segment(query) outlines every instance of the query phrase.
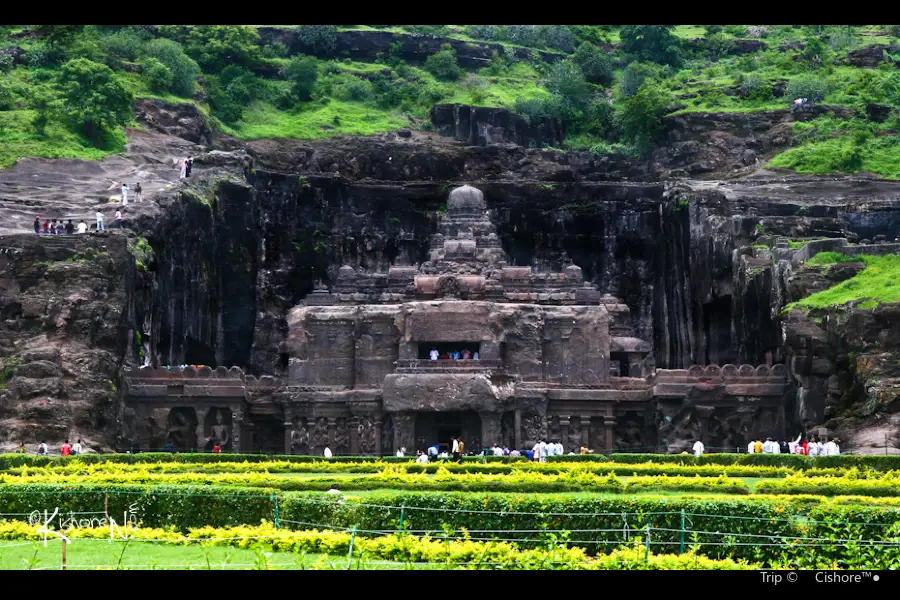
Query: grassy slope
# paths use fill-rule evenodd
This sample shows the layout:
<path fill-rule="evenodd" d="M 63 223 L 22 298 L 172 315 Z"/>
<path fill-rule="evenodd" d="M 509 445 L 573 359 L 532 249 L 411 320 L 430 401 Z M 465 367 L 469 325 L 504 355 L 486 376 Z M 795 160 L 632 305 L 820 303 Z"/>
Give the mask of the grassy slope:
<path fill-rule="evenodd" d="M 302 104 L 294 110 L 279 110 L 265 102 L 253 102 L 239 122 L 221 128 L 240 139 L 273 138 L 319 139 L 336 135 L 368 135 L 404 127 L 419 128 L 426 122 L 431 101 L 423 100 L 394 109 L 382 109 L 370 101 L 353 101 L 339 98 L 336 91 L 326 98 Z M 771 28 L 765 40 L 771 49 L 751 57 L 727 56 L 717 62 L 691 60 L 663 82 L 673 95 L 673 102 L 683 105 L 679 112 L 748 112 L 787 108 L 786 99 L 752 101 L 718 93 L 734 87 L 736 76 L 753 71 L 769 82 L 809 73 L 794 57 L 795 50 L 779 51 L 780 42 L 802 40 L 807 33 L 799 27 L 784 26 Z M 94 160 L 123 149 L 124 136 L 111 140 L 104 149 L 91 148 L 82 138 L 57 126 L 50 127 L 46 138 L 39 137 L 30 125 L 32 112 L 23 109 L 0 112 L 0 168 L 7 167 L 23 156 L 68 157 Z M 537 69 L 526 63 L 516 63 L 502 76 L 492 76 L 483 68 L 476 76 L 471 72 L 455 83 L 439 82 L 421 68 L 409 66 L 410 73 L 439 93 L 440 101 L 512 108 L 517 98 L 546 95 Z M 842 160 L 852 145 L 851 133 L 871 128 L 871 124 L 856 119 L 849 127 L 840 128 L 827 123 L 797 125 L 797 134 L 807 133 L 800 145 L 776 157 L 769 166 L 793 169 L 803 173 L 827 173 L 845 169 Z M 860 107 L 864 103 L 861 94 L 865 78 L 885 78 L 889 70 L 861 69 L 848 66 L 833 66 L 811 74 L 828 80 L 831 86 L 825 103 Z M 900 178 L 900 146 L 893 122 L 881 127 L 883 136 L 874 139 L 864 147 L 862 170 L 890 178 Z M 339 87 L 350 79 L 383 70 L 388 65 L 343 61 L 320 62 L 320 80 L 332 77 Z M 849 48 L 892 40 L 881 26 L 857 26 L 851 46 L 836 48 L 835 55 L 842 56 Z M 151 92 L 139 74 L 116 72 L 138 97 L 155 97 L 174 102 L 194 101 Z M 677 25 L 673 33 L 684 40 L 705 36 L 705 28 L 695 25 Z M 600 141 L 587 135 L 570 136 L 571 147 L 586 148 Z M 27 85 L 28 69 L 19 66 L 4 78 Z M 450 37 L 471 41 L 466 26 L 448 26 Z M 22 37 L 14 42 L 27 50 L 34 40 Z M 607 37 L 612 42 L 619 42 L 617 30 Z M 399 25 L 385 29 L 405 33 Z M 352 29 L 372 29 L 372 26 L 358 25 Z M 0 39 L 0 47 L 14 41 Z M 723 32 L 723 37 L 734 38 L 733 33 Z M 331 76 L 325 74 L 326 65 L 333 71 Z M 200 109 L 209 114 L 208 106 Z M 271 59 L 276 63 L 285 59 Z"/>
<path fill-rule="evenodd" d="M 878 303 L 900 302 L 900 255 L 875 256 L 863 255 L 851 258 L 832 252 L 823 252 L 809 259 L 809 265 L 826 265 L 852 261 L 863 262 L 868 266 L 854 277 L 785 307 L 786 312 L 796 307 L 807 308 L 824 308 L 835 305 L 842 305 L 853 301 L 866 300 L 859 307 L 864 308 L 874 308 Z"/>

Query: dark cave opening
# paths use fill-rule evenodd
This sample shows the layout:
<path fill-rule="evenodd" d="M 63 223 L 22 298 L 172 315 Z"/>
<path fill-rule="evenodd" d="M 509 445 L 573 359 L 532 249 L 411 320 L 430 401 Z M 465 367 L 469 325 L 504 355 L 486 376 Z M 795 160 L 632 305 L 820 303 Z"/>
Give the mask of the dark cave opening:
<path fill-rule="evenodd" d="M 192 338 L 187 338 L 186 343 L 184 359 L 185 364 L 202 366 L 205 365 L 213 368 L 217 367 L 215 354 L 209 346 Z"/>

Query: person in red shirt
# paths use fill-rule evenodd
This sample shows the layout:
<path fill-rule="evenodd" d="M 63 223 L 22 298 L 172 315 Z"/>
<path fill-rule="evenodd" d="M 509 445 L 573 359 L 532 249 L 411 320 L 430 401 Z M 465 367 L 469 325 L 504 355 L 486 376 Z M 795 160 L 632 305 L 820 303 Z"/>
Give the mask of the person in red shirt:
<path fill-rule="evenodd" d="M 60 452 L 62 456 L 69 456 L 71 452 L 72 447 L 67 439 L 65 442 L 61 447 L 61 448 Z"/>
<path fill-rule="evenodd" d="M 213 446 L 212 453 L 216 454 L 220 454 L 222 451 L 222 449 L 220 445 L 217 444 Z"/>

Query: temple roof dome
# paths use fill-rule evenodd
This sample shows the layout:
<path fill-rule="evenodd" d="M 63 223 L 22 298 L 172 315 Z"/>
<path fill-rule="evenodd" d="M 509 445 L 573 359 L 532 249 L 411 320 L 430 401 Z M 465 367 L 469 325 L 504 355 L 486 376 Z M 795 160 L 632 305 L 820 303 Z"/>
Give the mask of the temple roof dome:
<path fill-rule="evenodd" d="M 486 205 L 482 191 L 468 185 L 465 185 L 454 189 L 450 192 L 447 204 L 448 213 L 456 212 L 471 213 L 478 213 L 486 210 Z"/>

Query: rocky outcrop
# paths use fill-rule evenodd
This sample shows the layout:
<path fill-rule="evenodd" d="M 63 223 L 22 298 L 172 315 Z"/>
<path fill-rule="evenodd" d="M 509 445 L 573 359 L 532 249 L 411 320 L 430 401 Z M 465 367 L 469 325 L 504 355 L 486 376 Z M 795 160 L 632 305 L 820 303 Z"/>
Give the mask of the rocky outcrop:
<path fill-rule="evenodd" d="M 12 57 L 12 66 L 16 66 L 22 64 L 27 64 L 27 56 L 25 52 L 22 48 L 15 46 L 0 49 L 0 54 L 6 55 Z"/>
<path fill-rule="evenodd" d="M 204 116 L 195 105 L 190 103 L 174 104 L 151 98 L 137 98 L 135 102 L 135 118 L 139 123 L 143 123 L 149 129 L 184 139 L 197 144 L 209 145 L 211 141 L 211 130 Z"/>
<path fill-rule="evenodd" d="M 502 56 L 510 48 L 517 60 L 527 60 L 536 55 L 546 62 L 554 62 L 565 58 L 564 54 L 518 47 L 508 47 L 497 43 L 464 41 L 453 38 L 427 35 L 396 33 L 389 31 L 366 30 L 337 31 L 335 50 L 332 55 L 349 57 L 354 60 L 373 62 L 379 58 L 394 56 L 410 63 L 423 63 L 429 56 L 438 52 L 446 43 L 456 52 L 459 65 L 466 69 L 480 68 L 489 64 L 494 54 Z M 296 29 L 273 27 L 259 27 L 258 31 L 264 44 L 278 41 L 284 44 L 292 54 L 300 53 L 316 55 L 318 49 L 304 43 Z"/>
<path fill-rule="evenodd" d="M 881 44 L 876 44 L 848 52 L 846 61 L 855 67 L 868 68 L 873 68 L 885 61 L 885 50 L 888 46 Z"/>
<path fill-rule="evenodd" d="M 2 366 L 0 384 L 0 446 L 10 449 L 21 440 L 33 450 L 42 438 L 57 443 L 65 439 L 82 438 L 87 446 L 97 449 L 109 448 L 114 444 L 117 431 L 119 372 L 126 356 L 136 354 L 135 313 L 132 291 L 138 285 L 135 264 L 123 235 L 95 235 L 44 237 L 25 234 L 0 238 L 0 362 Z"/>
<path fill-rule="evenodd" d="M 502 108 L 479 107 L 459 104 L 438 104 L 432 108 L 430 118 L 433 125 L 442 136 L 450 137 L 474 146 L 482 146 L 506 143 L 511 143 L 526 147 L 561 146 L 563 142 L 563 133 L 561 123 L 550 117 L 545 117 L 537 124 L 533 126 L 521 116 Z"/>
<path fill-rule="evenodd" d="M 882 104 L 872 103 L 867 103 L 865 109 L 867 118 L 871 121 L 882 123 L 888 120 L 892 112 L 891 106 Z"/>

